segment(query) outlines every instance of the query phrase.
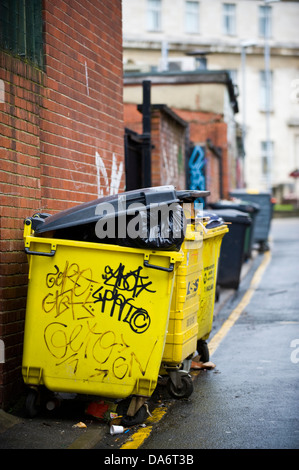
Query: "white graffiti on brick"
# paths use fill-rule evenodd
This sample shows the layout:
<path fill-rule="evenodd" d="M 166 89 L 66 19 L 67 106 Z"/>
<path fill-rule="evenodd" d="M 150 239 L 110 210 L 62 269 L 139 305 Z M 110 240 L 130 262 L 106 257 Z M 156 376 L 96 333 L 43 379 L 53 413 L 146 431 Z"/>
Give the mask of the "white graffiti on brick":
<path fill-rule="evenodd" d="M 0 363 L 5 363 L 5 345 L 3 340 L 0 340 Z"/>
<path fill-rule="evenodd" d="M 5 101 L 5 85 L 3 80 L 1 78 L 0 81 L 0 103 L 4 103 Z"/>
<path fill-rule="evenodd" d="M 113 153 L 111 173 L 110 184 L 109 183 L 109 179 L 107 171 L 105 164 L 103 160 L 97 151 L 96 152 L 95 157 L 96 161 L 98 197 L 108 195 L 118 194 L 120 185 L 123 172 L 123 161 L 118 166 L 117 161 L 115 154 Z M 103 179 L 103 183 L 101 185 L 101 179 Z"/>
<path fill-rule="evenodd" d="M 164 184 L 171 184 L 178 179 L 178 167 L 177 162 L 178 146 L 176 143 L 168 144 L 168 147 L 165 144 L 162 147 L 162 163 L 164 171 L 163 177 L 164 179 Z M 169 145 L 171 145 L 171 149 L 169 150 Z M 167 152 L 167 147 L 169 151 L 169 153 Z"/>

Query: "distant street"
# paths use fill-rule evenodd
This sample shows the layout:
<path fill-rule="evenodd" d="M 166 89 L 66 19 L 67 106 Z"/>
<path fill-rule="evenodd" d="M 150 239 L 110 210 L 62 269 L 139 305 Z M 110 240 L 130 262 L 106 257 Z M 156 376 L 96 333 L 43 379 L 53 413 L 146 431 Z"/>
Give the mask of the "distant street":
<path fill-rule="evenodd" d="M 149 449 L 299 449 L 299 272 L 299 219 L 274 219 L 271 231 L 271 259 L 249 303 L 239 318 L 221 342 L 210 359 L 217 365 L 213 371 L 202 372 L 194 381 L 195 389 L 189 400 L 175 403 L 140 448 Z M 220 311 L 215 322 L 215 329 L 219 328 L 223 322 L 240 302 L 251 282 L 250 273 L 241 285 L 237 296 Z M 253 263 L 259 264 L 265 255 L 259 255 Z"/>

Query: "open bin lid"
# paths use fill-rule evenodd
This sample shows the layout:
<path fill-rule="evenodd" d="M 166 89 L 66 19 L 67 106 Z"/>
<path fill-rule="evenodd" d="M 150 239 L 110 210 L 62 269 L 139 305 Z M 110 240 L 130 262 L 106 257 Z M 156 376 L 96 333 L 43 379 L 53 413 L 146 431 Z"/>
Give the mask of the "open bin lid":
<path fill-rule="evenodd" d="M 226 222 L 237 223 L 247 225 L 251 225 L 252 221 L 248 213 L 233 209 L 215 209 L 214 212 L 220 216 Z"/>
<path fill-rule="evenodd" d="M 104 197 L 85 203 L 76 206 L 53 215 L 45 217 L 41 214 L 31 218 L 34 230 L 38 234 L 67 228 L 81 225 L 85 225 L 96 222 L 102 217 L 101 211 L 96 210 L 100 205 L 110 203 L 114 210 L 113 213 L 104 217 L 117 217 L 126 214 L 130 205 L 140 203 L 140 210 L 146 210 L 154 206 L 158 206 L 162 204 L 168 205 L 174 203 L 187 202 L 209 194 L 207 191 L 176 191 L 172 185 L 154 187 L 139 189 Z"/>
<path fill-rule="evenodd" d="M 202 198 L 204 198 L 210 195 L 210 191 L 189 190 L 178 190 L 177 189 L 176 194 L 178 198 L 181 202 L 193 202 L 197 199 Z"/>
<path fill-rule="evenodd" d="M 145 211 L 152 204 L 170 204 L 174 202 L 179 202 L 174 187 L 170 185 L 164 186 L 134 190 L 104 197 L 84 203 L 45 218 L 32 219 L 34 226 L 35 233 L 42 233 L 50 231 L 62 229 L 75 226 L 89 224 L 97 221 L 101 218 L 101 214 L 97 213 L 96 209 L 101 204 L 110 203 L 114 210 L 114 216 L 119 216 L 127 212 L 129 206 L 133 203 L 141 203 Z"/>

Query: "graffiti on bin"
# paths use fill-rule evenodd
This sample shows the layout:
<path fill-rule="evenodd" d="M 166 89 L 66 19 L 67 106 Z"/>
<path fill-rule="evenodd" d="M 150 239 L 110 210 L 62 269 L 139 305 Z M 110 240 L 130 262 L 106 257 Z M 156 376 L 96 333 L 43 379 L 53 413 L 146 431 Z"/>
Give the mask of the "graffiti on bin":
<path fill-rule="evenodd" d="M 157 343 L 156 339 L 147 358 L 141 360 L 137 353 L 128 343 L 122 334 L 112 331 L 102 331 L 101 326 L 98 322 L 92 323 L 88 321 L 79 323 L 72 327 L 60 322 L 52 322 L 47 325 L 44 332 L 44 337 L 47 349 L 56 360 L 56 366 L 66 363 L 72 367 L 74 375 L 76 373 L 81 361 L 86 360 L 89 364 L 93 364 L 94 373 L 89 376 L 90 378 L 97 376 L 104 378 L 109 374 L 116 378 L 122 380 L 125 376 L 130 377 L 134 376 L 133 369 L 136 366 L 143 377 L 146 373 L 150 359 Z"/>
<path fill-rule="evenodd" d="M 78 264 L 66 261 L 65 265 L 62 269 L 56 265 L 46 276 L 46 286 L 48 291 L 42 301 L 42 310 L 50 319 L 44 330 L 44 339 L 47 349 L 56 361 L 56 366 L 65 363 L 71 366 L 75 375 L 82 359 L 93 362 L 93 372 L 90 377 L 98 376 L 104 378 L 109 374 L 118 379 L 132 376 L 132 369 L 136 368 L 144 376 L 158 340 L 151 342 L 150 350 L 147 357 L 141 356 L 140 350 L 136 352 L 126 337 L 125 331 L 121 332 L 109 329 L 109 317 L 128 325 L 135 334 L 142 334 L 150 327 L 151 321 L 149 314 L 143 307 L 134 305 L 135 299 L 140 303 L 141 294 L 145 292 L 150 295 L 156 292 L 150 288 L 152 284 L 147 277 L 142 275 L 142 265 L 133 271 L 126 271 L 126 266 L 120 262 L 116 270 L 107 264 L 99 281 L 94 279 L 91 268 L 82 269 Z"/>
<path fill-rule="evenodd" d="M 204 292 L 213 290 L 214 282 L 214 264 L 204 268 L 203 278 L 204 286 Z"/>
<path fill-rule="evenodd" d="M 113 270 L 110 266 L 105 266 L 104 282 L 104 286 L 100 286 L 92 295 L 96 303 L 101 303 L 101 312 L 109 311 L 111 317 L 115 315 L 115 310 L 118 309 L 118 320 L 129 323 L 130 327 L 135 333 L 140 334 L 146 331 L 150 325 L 150 317 L 148 313 L 145 309 L 136 306 L 132 303 L 144 289 L 151 294 L 156 291 L 148 289 L 152 282 L 145 282 L 149 277 L 140 275 L 140 271 L 144 268 L 140 266 L 134 271 L 125 272 L 125 267 L 121 262 L 117 269 Z M 126 298 L 120 291 L 130 292 L 131 298 Z"/>
<path fill-rule="evenodd" d="M 115 316 L 117 320 L 128 324 L 133 331 L 138 334 L 144 333 L 150 327 L 150 317 L 147 311 L 143 307 L 133 305 L 134 300 L 145 290 L 149 293 L 156 293 L 149 288 L 153 281 L 147 281 L 148 277 L 141 275 L 141 270 L 144 268 L 140 266 L 134 271 L 125 272 L 125 267 L 121 262 L 115 271 L 109 266 L 105 266 L 105 272 L 102 276 L 103 280 L 103 285 L 94 279 L 90 268 L 81 270 L 78 264 L 74 263 L 71 264 L 67 261 L 62 271 L 57 265 L 53 266 L 55 271 L 47 274 L 46 279 L 46 286 L 53 290 L 46 295 L 42 302 L 42 308 L 45 313 L 54 313 L 55 318 L 70 312 L 73 320 L 93 317 L 97 314 L 96 309 L 96 304 L 101 303 L 101 313 L 107 314 L 111 317 Z M 128 298 L 124 295 L 127 291 L 130 295 Z"/>

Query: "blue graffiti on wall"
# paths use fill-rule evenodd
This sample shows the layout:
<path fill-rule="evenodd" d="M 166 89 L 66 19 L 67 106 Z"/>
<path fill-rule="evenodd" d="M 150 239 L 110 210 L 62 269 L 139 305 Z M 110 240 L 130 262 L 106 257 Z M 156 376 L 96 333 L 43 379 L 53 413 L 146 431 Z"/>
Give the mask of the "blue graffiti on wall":
<path fill-rule="evenodd" d="M 206 190 L 206 184 L 205 173 L 204 169 L 206 164 L 205 151 L 203 147 L 196 145 L 193 149 L 192 153 L 189 160 L 189 183 L 190 189 L 195 190 Z M 204 203 L 204 200 L 199 202 Z"/>

